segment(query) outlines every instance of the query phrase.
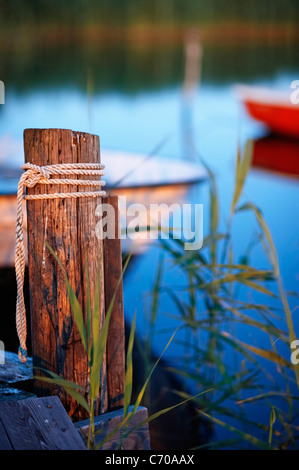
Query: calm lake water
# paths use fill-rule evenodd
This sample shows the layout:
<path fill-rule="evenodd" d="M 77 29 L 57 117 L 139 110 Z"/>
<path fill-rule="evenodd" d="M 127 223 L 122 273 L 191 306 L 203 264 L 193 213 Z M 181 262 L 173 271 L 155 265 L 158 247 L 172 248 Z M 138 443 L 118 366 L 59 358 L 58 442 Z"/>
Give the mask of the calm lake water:
<path fill-rule="evenodd" d="M 101 148 L 148 154 L 159 146 L 158 155 L 169 160 L 185 158 L 186 150 L 186 135 L 192 135 L 196 149 L 215 174 L 218 187 L 220 204 L 220 224 L 223 230 L 228 217 L 234 182 L 235 161 L 238 141 L 244 146 L 247 139 L 258 140 L 269 133 L 262 125 L 251 120 L 236 98 L 232 87 L 237 83 L 256 84 L 288 90 L 292 81 L 299 78 L 299 72 L 296 49 L 289 46 L 265 47 L 248 47 L 211 47 L 204 50 L 201 84 L 196 87 L 195 94 L 188 111 L 187 127 L 182 126 L 182 86 L 184 74 L 184 56 L 182 47 L 174 47 L 161 51 L 157 49 L 138 50 L 115 47 L 84 50 L 76 57 L 73 49 L 38 51 L 34 56 L 4 57 L 4 80 L 6 87 L 6 102 L 0 108 L 0 164 L 18 167 L 23 163 L 22 144 L 23 129 L 31 127 L 62 128 L 91 132 L 100 135 Z M 299 192 L 298 180 L 291 175 L 274 173 L 266 169 L 253 168 L 249 173 L 245 188 L 246 197 L 260 208 L 271 231 L 277 250 L 286 290 L 298 293 L 299 272 L 298 208 Z M 148 319 L 144 315 L 148 310 L 150 293 L 153 287 L 161 254 L 161 250 L 156 242 L 150 242 L 133 260 L 124 282 L 125 312 L 129 321 L 137 311 L 137 327 L 141 336 L 146 336 Z M 160 353 L 178 322 L 167 315 L 177 312 L 166 296 L 161 296 L 153 346 L 156 353 Z M 256 230 L 253 217 L 248 215 L 240 215 L 233 227 L 235 258 L 242 256 Z M 183 201 L 203 204 L 204 212 L 203 230 L 206 235 L 209 225 L 208 182 L 202 182 L 187 189 Z M 169 268 L 170 263 L 166 260 L 162 285 L 180 286 L 182 282 L 180 270 Z M 1 179 L 0 193 L 15 192 L 16 180 Z M 252 251 L 251 264 L 261 268 L 266 260 L 258 249 Z M 168 349 L 167 358 L 174 359 L 183 353 L 178 345 L 174 344 Z M 241 337 L 252 340 L 261 347 L 258 334 L 254 336 L 244 327 L 240 332 Z M 289 298 L 291 311 L 299 304 L 297 298 L 293 296 Z M 299 335 L 298 310 L 292 314 Z M 178 196 L 175 191 L 170 196 L 171 202 L 177 202 Z M 257 301 L 260 297 L 252 293 Z"/>

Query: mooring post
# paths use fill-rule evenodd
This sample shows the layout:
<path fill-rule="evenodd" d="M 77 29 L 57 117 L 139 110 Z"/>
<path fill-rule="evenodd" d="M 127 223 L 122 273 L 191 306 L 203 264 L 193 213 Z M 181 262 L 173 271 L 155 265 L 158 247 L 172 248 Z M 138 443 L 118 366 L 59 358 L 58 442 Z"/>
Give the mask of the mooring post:
<path fill-rule="evenodd" d="M 104 283 L 105 289 L 105 298 L 106 312 L 113 299 L 111 317 L 109 327 L 109 335 L 107 339 L 107 376 L 108 398 L 108 409 L 112 410 L 123 406 L 124 391 L 125 385 L 125 336 L 122 275 L 122 251 L 120 233 L 119 200 L 117 195 L 110 194 L 107 196 L 103 197 L 103 210 L 107 204 L 109 209 L 106 214 L 108 228 L 110 232 L 104 239 L 104 269 L 105 279 Z"/>
<path fill-rule="evenodd" d="M 64 274 L 48 248 L 47 244 L 54 250 L 63 265 L 71 285 L 76 293 L 85 317 L 86 313 L 87 284 L 85 268 L 88 263 L 91 304 L 93 306 L 93 298 L 100 262 L 101 279 L 104 279 L 103 242 L 96 235 L 96 207 L 103 200 L 99 197 L 66 198 L 27 200 L 28 259 L 30 294 L 31 326 L 33 367 L 35 375 L 43 375 L 39 368 L 47 369 L 83 387 L 86 398 L 89 387 L 89 368 L 87 356 L 71 310 Z M 24 137 L 25 162 L 40 166 L 69 163 L 100 163 L 100 149 L 98 136 L 61 129 L 25 129 Z M 85 410 L 60 387 L 36 379 L 35 386 L 37 396 L 58 395 L 68 413 L 73 420 L 86 418 Z M 27 188 L 27 195 L 87 191 L 85 186 L 45 184 L 37 184 L 31 188 Z M 102 368 L 97 414 L 107 411 L 106 358 Z M 102 281 L 99 295 L 100 313 L 103 321 L 105 306 L 104 284 Z M 80 179 L 97 179 L 93 177 L 80 175 Z"/>

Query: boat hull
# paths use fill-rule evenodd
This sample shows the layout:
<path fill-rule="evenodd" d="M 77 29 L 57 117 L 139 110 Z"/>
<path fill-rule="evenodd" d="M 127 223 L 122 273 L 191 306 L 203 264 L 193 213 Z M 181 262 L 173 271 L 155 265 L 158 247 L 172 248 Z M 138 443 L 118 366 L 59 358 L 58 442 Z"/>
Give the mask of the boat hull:
<path fill-rule="evenodd" d="M 293 105 L 293 107 L 280 105 L 272 105 L 254 102 L 249 100 L 244 102 L 249 114 L 255 119 L 265 124 L 272 132 L 286 136 L 299 138 L 299 108 Z"/>
<path fill-rule="evenodd" d="M 286 92 L 276 91 L 258 87 L 250 86 L 236 86 L 235 91 L 237 96 L 243 104 L 249 115 L 254 119 L 262 123 L 270 129 L 273 133 L 288 137 L 299 138 L 299 104 L 292 104 L 290 97 L 290 93 Z"/>

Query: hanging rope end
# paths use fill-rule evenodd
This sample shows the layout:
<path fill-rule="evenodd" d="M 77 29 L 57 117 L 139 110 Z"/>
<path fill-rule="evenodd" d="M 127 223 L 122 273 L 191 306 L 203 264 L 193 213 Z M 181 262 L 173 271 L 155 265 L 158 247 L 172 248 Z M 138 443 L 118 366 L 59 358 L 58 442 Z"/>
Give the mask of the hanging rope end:
<path fill-rule="evenodd" d="M 22 363 L 25 363 L 27 360 L 27 349 L 25 349 L 20 346 L 18 351 L 18 355 L 19 359 Z"/>

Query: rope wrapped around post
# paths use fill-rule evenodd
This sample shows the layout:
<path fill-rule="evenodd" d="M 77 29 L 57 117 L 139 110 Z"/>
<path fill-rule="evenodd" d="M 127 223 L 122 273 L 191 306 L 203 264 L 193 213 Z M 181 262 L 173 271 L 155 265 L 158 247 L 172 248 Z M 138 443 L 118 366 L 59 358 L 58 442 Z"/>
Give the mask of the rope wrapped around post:
<path fill-rule="evenodd" d="M 73 179 L 81 175 L 100 177 L 104 175 L 104 165 L 95 163 L 84 163 L 60 164 L 41 166 L 27 163 L 21 167 L 25 171 L 22 175 L 19 181 L 17 195 L 16 239 L 15 256 L 15 265 L 17 288 L 16 315 L 16 324 L 17 332 L 20 344 L 18 354 L 19 358 L 21 362 L 26 362 L 27 354 L 26 340 L 27 332 L 26 314 L 23 289 L 24 287 L 25 262 L 25 253 L 23 229 L 23 213 L 22 202 L 24 195 L 26 200 L 39 199 L 46 199 L 96 197 L 103 196 L 107 193 L 102 188 L 106 182 L 102 180 Z M 32 188 L 37 184 L 50 184 L 80 186 L 98 187 L 98 190 L 77 192 L 45 194 L 29 195 L 25 195 L 25 188 Z M 55 179 L 55 175 L 60 177 Z"/>

